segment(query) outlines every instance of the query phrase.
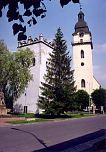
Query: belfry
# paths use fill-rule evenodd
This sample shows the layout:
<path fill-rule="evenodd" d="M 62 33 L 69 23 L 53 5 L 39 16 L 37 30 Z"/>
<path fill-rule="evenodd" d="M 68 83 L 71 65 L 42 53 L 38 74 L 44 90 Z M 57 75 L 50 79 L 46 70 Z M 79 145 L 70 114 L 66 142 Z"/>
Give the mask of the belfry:
<path fill-rule="evenodd" d="M 94 77 L 93 75 L 93 71 L 92 54 L 93 46 L 92 39 L 92 35 L 87 24 L 84 19 L 84 14 L 80 8 L 80 11 L 78 15 L 78 21 L 75 25 L 75 30 L 73 34 L 72 33 L 73 37 L 72 45 L 73 51 L 73 58 L 72 56 L 73 61 L 74 75 L 75 84 L 77 88 L 77 90 L 83 89 L 83 90 L 87 91 L 89 95 L 91 94 L 93 90 L 97 89 L 101 86 L 100 85 Z"/>

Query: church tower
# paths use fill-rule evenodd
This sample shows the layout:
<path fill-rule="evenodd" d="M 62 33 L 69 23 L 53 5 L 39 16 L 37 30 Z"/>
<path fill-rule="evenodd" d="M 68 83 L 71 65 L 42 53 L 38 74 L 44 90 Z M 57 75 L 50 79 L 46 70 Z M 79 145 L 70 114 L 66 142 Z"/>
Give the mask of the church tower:
<path fill-rule="evenodd" d="M 73 50 L 73 60 L 74 76 L 75 84 L 77 88 L 77 90 L 83 89 L 83 90 L 87 91 L 89 95 L 92 93 L 93 89 L 93 72 L 92 55 L 93 44 L 92 41 L 92 36 L 88 26 L 84 19 L 84 13 L 80 10 L 79 14 L 78 15 L 78 21 L 75 25 L 75 32 L 71 35 L 73 35 L 73 40 L 72 44 Z"/>
<path fill-rule="evenodd" d="M 41 82 L 45 82 L 44 77 L 45 71 L 46 73 L 46 68 L 47 60 L 50 56 L 48 55 L 52 52 L 53 48 L 53 42 L 49 42 L 45 39 L 44 38 L 42 34 L 38 37 L 40 38 L 36 38 L 33 40 L 30 36 L 27 41 L 25 41 L 19 42 L 19 44 L 18 48 L 20 48 L 24 49 L 27 47 L 34 52 L 35 57 L 32 60 L 34 61 L 32 67 L 30 68 L 31 74 L 33 77 L 33 78 L 29 83 L 27 87 L 20 97 L 17 100 L 14 104 L 14 108 L 16 112 L 22 112 L 35 113 L 39 111 L 37 104 L 38 102 L 39 96 L 41 92 L 40 88 L 41 84 Z M 82 89 L 88 92 L 89 96 L 91 94 L 93 90 L 98 89 L 99 89 L 100 85 L 93 75 L 92 53 L 93 46 L 92 41 L 92 36 L 88 26 L 84 19 L 84 13 L 80 10 L 79 14 L 78 15 L 78 21 L 75 26 L 75 30 L 73 34 L 73 40 L 72 44 L 73 50 L 73 61 L 74 75 L 75 85 L 77 86 L 77 90 Z"/>

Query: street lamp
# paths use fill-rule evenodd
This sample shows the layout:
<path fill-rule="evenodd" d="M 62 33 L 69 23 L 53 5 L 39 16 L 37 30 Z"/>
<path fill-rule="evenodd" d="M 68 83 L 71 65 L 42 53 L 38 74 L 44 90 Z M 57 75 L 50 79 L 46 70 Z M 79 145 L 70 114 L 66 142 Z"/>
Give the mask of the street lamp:
<path fill-rule="evenodd" d="M 90 113 L 90 108 L 91 104 L 90 103 L 91 99 L 90 90 L 90 82 L 86 82 L 88 83 L 88 87 L 89 91 L 88 89 L 89 93 L 89 115 Z"/>
<path fill-rule="evenodd" d="M 25 90 L 25 95 L 24 93 L 25 97 L 25 102 L 24 109 L 24 113 L 27 113 L 27 109 L 26 102 L 26 98 L 27 92 L 26 94 L 27 87 Z"/>
<path fill-rule="evenodd" d="M 90 102 L 91 98 L 90 97 L 90 93 L 89 96 L 89 115 L 90 113 Z"/>

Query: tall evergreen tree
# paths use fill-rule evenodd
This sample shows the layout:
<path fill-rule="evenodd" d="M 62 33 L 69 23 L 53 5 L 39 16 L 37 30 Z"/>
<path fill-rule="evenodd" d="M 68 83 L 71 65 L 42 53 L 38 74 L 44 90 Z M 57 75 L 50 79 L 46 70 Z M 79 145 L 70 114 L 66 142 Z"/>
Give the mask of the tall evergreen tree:
<path fill-rule="evenodd" d="M 71 58 L 69 55 L 69 52 L 67 52 L 67 47 L 66 42 L 63 38 L 63 33 L 62 33 L 60 28 L 59 27 L 55 36 L 54 43 L 54 47 L 49 59 L 48 58 L 47 66 L 47 70 L 45 76 L 45 82 L 46 83 L 42 82 L 42 86 L 40 87 L 41 91 L 41 94 L 39 98 L 38 106 L 42 109 L 44 109 L 46 114 L 53 114 L 51 115 L 58 114 L 62 114 L 66 111 L 70 109 L 69 108 L 71 104 L 71 98 L 75 90 L 73 78 L 73 71 L 72 71 L 70 66 Z"/>

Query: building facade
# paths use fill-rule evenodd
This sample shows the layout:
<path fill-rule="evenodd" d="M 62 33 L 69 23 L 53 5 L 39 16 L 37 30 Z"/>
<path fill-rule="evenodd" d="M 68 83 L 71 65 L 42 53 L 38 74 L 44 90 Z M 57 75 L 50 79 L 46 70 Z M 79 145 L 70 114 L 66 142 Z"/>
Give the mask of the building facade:
<path fill-rule="evenodd" d="M 25 90 L 25 91 L 18 99 L 14 104 L 14 108 L 15 112 L 24 112 L 33 113 L 37 113 L 38 111 L 39 110 L 37 105 L 39 96 L 40 94 L 40 90 L 41 82 L 44 82 L 44 75 L 46 71 L 46 64 L 47 60 L 49 57 L 49 53 L 51 53 L 53 48 L 52 43 L 53 42 L 47 42 L 47 40 L 43 38 L 43 36 L 44 35 L 40 34 L 39 38 L 35 38 L 33 41 L 31 37 L 29 37 L 27 41 L 19 42 L 18 47 L 18 48 L 25 49 L 27 47 L 34 52 L 35 59 L 33 59 L 34 61 L 34 63 L 30 70 L 33 77 L 31 81 L 29 82 L 28 86 Z"/>
<path fill-rule="evenodd" d="M 72 61 L 73 59 L 74 76 L 75 84 L 77 88 L 77 90 L 82 89 L 88 92 L 90 96 L 93 90 L 97 89 L 101 86 L 100 85 L 93 76 L 93 72 L 92 55 L 92 51 L 93 47 L 92 38 L 91 32 L 90 32 L 87 24 L 84 19 L 84 14 L 81 10 L 78 15 L 78 21 L 75 26 L 75 30 L 73 34 L 73 43 L 72 41 L 73 54 Z M 16 112 L 26 112 L 31 113 L 31 112 L 35 113 L 39 112 L 38 105 L 37 107 L 38 99 L 40 94 L 40 90 L 41 82 L 44 82 L 44 75 L 46 71 L 46 64 L 47 60 L 49 57 L 49 53 L 51 53 L 53 49 L 53 43 L 51 42 L 47 42 L 47 40 L 45 40 L 42 34 L 38 37 L 40 38 L 35 38 L 33 41 L 31 37 L 28 38 L 27 42 L 23 41 L 24 42 L 19 42 L 18 48 L 23 48 L 23 49 L 27 47 L 31 49 L 34 53 L 35 58 L 34 60 L 34 64 L 31 68 L 31 74 L 33 75 L 33 79 L 29 82 L 28 86 L 25 90 L 25 91 L 18 99 L 14 104 L 14 108 Z"/>
<path fill-rule="evenodd" d="M 72 47 L 73 49 L 73 59 L 74 77 L 75 83 L 77 87 L 77 90 L 83 89 L 83 90 L 87 91 L 89 95 L 93 92 L 93 90 L 97 89 L 101 86 L 100 85 L 94 77 L 93 75 L 93 71 L 92 54 L 93 46 L 92 39 L 92 35 L 87 24 L 84 19 L 84 14 L 81 10 L 78 15 L 78 21 L 75 25 L 75 30 L 73 34 L 72 33 L 73 37 Z"/>

